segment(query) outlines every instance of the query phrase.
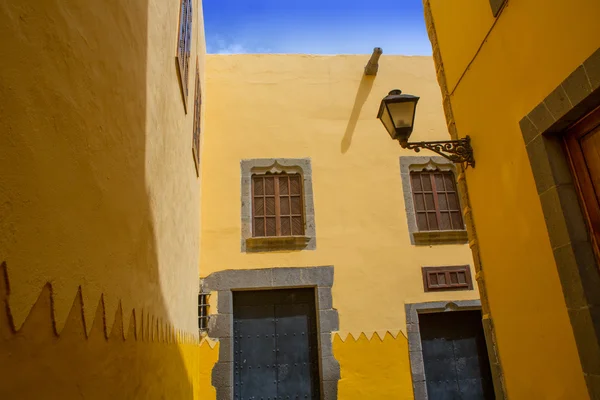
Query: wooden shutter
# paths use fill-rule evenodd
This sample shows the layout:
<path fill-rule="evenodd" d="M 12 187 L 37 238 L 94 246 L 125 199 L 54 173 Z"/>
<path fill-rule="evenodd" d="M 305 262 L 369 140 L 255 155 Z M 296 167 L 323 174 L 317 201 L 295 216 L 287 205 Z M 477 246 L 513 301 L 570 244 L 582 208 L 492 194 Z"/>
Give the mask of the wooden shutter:
<path fill-rule="evenodd" d="M 202 100 L 200 82 L 199 65 L 198 58 L 196 64 L 195 89 L 194 112 L 193 141 L 193 152 L 194 160 L 196 168 L 197 175 L 199 176 L 200 161 L 200 145 L 201 123 L 201 102 Z"/>
<path fill-rule="evenodd" d="M 187 106 L 189 74 L 189 63 L 191 48 L 192 20 L 192 0 L 181 0 L 178 39 L 177 61 L 181 86 L 184 99 L 184 104 Z"/>
<path fill-rule="evenodd" d="M 419 231 L 448 230 L 464 230 L 464 224 L 462 218 L 454 176 L 451 171 L 437 171 L 429 171 L 411 172 L 410 176 L 417 223 Z"/>
<path fill-rule="evenodd" d="M 425 292 L 434 291 L 465 290 L 469 290 L 473 289 L 469 266 L 453 266 L 451 267 L 423 267 L 422 270 Z"/>
<path fill-rule="evenodd" d="M 300 174 L 280 174 L 276 175 L 255 175 L 252 179 L 253 237 L 269 236 L 299 236 L 304 235 L 304 210 L 302 198 L 302 182 Z"/>

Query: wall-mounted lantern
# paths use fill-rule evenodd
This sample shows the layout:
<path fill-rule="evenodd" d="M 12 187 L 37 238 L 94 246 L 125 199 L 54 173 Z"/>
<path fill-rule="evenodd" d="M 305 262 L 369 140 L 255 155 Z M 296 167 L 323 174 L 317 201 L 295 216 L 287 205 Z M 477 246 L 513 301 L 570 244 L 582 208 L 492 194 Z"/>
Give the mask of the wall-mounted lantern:
<path fill-rule="evenodd" d="M 413 149 L 417 152 L 422 148 L 428 149 L 437 153 L 455 163 L 465 163 L 469 166 L 475 167 L 475 162 L 469 136 L 456 140 L 407 143 L 413 130 L 416 108 L 419 97 L 411 95 L 402 94 L 401 90 L 396 89 L 389 92 L 387 96 L 382 99 L 377 118 L 380 119 L 393 140 L 398 140 L 402 148 Z"/>

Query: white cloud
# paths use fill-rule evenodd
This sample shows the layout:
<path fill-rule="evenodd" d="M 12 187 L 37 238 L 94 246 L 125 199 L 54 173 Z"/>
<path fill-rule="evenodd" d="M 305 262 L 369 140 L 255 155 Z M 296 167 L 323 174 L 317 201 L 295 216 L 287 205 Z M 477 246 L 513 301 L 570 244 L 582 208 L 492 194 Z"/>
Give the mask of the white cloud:
<path fill-rule="evenodd" d="M 215 36 L 207 39 L 207 49 L 208 53 L 215 54 L 245 54 L 268 53 L 272 52 L 269 48 L 263 47 L 251 46 L 245 43 L 235 42 L 226 40 L 219 36 Z"/>

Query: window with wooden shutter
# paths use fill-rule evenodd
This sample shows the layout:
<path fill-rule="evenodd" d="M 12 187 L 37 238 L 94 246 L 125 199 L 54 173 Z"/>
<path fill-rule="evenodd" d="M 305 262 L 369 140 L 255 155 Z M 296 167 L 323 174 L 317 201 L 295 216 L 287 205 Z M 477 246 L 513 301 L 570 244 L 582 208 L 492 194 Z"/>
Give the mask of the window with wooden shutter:
<path fill-rule="evenodd" d="M 184 105 L 187 113 L 187 106 L 189 74 L 189 62 L 191 49 L 192 21 L 192 0 L 181 0 L 178 39 L 178 45 L 177 60 L 179 75 L 184 101 Z"/>
<path fill-rule="evenodd" d="M 300 236 L 304 234 L 304 218 L 302 194 L 302 179 L 300 174 L 292 174 L 283 173 L 279 174 L 252 175 L 253 224 L 252 229 L 254 237 Z"/>
<path fill-rule="evenodd" d="M 193 154 L 196 170 L 197 176 L 199 176 L 200 160 L 200 145 L 201 123 L 201 102 L 202 100 L 200 83 L 199 64 L 198 59 L 196 65 L 195 88 L 194 113 L 193 140 Z"/>
<path fill-rule="evenodd" d="M 451 171 L 424 171 L 414 171 L 410 173 L 411 183 L 412 188 L 417 226 L 419 231 L 432 231 L 463 230 L 465 229 L 460 208 L 459 201 L 454 175 Z"/>
<path fill-rule="evenodd" d="M 469 266 L 463 266 L 441 267 L 423 267 L 422 269 L 425 292 L 434 291 L 467 290 L 472 290 L 473 288 Z"/>

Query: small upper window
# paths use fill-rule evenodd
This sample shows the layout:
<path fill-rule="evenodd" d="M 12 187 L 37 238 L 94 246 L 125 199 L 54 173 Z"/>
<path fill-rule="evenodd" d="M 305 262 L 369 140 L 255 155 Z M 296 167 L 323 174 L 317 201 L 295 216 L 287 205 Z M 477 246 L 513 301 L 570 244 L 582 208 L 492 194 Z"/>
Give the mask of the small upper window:
<path fill-rule="evenodd" d="M 187 106 L 189 73 L 189 62 L 191 50 L 192 24 L 192 0 L 181 0 L 180 15 L 179 24 L 178 43 L 177 61 L 179 72 L 179 77 L 181 82 L 181 86 L 184 98 L 184 104 L 186 108 Z"/>
<path fill-rule="evenodd" d="M 419 231 L 456 230 L 465 230 L 455 183 L 454 174 L 450 171 L 424 171 L 414 171 L 410 173 L 417 225 Z"/>
<path fill-rule="evenodd" d="M 299 236 L 304 235 L 304 221 L 302 187 L 302 176 L 297 173 L 292 174 L 283 173 L 277 174 L 252 175 L 253 220 L 252 227 L 252 237 Z"/>

